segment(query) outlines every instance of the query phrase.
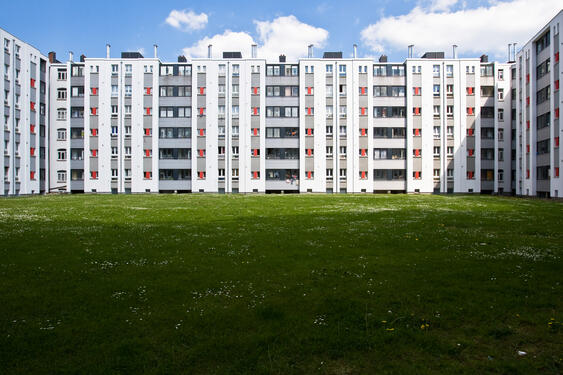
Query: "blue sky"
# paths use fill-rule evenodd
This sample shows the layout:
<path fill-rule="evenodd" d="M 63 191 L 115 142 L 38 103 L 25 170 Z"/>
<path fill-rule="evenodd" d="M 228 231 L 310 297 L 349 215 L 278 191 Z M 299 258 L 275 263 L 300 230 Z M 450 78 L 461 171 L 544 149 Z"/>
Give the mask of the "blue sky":
<path fill-rule="evenodd" d="M 178 54 L 202 56 L 210 39 L 216 48 L 244 49 L 251 39 L 260 45 L 260 58 L 284 53 L 293 56 L 306 54 L 306 46 L 310 42 L 323 46 L 314 52 L 319 57 L 321 50 L 343 51 L 345 56 L 350 55 L 353 43 L 358 43 L 360 56 L 378 57 L 383 51 L 393 60 L 402 61 L 406 56 L 407 45 L 414 42 L 416 55 L 428 49 L 445 51 L 449 55 L 453 43 L 460 45 L 460 55 L 474 57 L 486 52 L 501 60 L 506 59 L 506 43 L 517 42 L 521 45 L 562 8 L 558 0 L 480 0 L 468 2 L 459 0 L 333 1 L 215 1 L 105 1 L 87 2 L 60 0 L 54 3 L 48 1 L 6 2 L 0 15 L 0 26 L 46 53 L 55 50 L 59 59 L 67 59 L 69 49 L 77 56 L 83 53 L 91 57 L 105 57 L 105 45 L 108 41 L 112 46 L 112 56 L 117 57 L 121 51 L 144 50 L 144 56 L 152 57 L 152 43 L 159 44 L 159 57 L 163 60 L 175 60 Z M 194 27 L 184 23 L 177 28 L 165 21 L 173 10 L 207 19 Z M 34 17 L 26 17 L 30 9 L 34 9 Z M 227 35 L 225 29 L 234 32 Z"/>

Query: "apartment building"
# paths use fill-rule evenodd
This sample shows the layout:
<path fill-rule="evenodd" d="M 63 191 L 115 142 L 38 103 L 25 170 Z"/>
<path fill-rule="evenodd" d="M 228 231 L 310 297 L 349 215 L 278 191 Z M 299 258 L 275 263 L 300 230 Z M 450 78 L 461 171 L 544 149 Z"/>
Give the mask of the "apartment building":
<path fill-rule="evenodd" d="M 0 55 L 0 63 L 2 67 L 3 77 L 0 81 L 0 91 L 2 95 L 3 103 L 0 107 L 0 115 L 4 126 L 0 134 L 0 142 L 3 148 L 3 174 L 2 191 L 3 195 L 36 194 L 45 192 L 48 167 L 46 156 L 48 145 L 46 139 L 47 119 L 47 112 L 46 97 L 48 88 L 47 71 L 47 59 L 37 49 L 0 28 L 0 41 L 3 47 L 3 51 Z"/>
<path fill-rule="evenodd" d="M 339 52 L 327 52 L 316 58 L 310 45 L 307 58 L 287 62 L 284 54 L 274 61 L 257 58 L 257 45 L 252 45 L 250 58 L 236 51 L 214 56 L 210 45 L 208 57 L 189 60 L 181 55 L 176 62 L 161 62 L 154 47 L 154 57 L 145 57 L 137 52 L 124 52 L 113 58 L 108 44 L 105 58 L 79 57 L 75 62 L 72 52 L 64 63 L 51 52 L 48 60 L 35 49 L 0 29 L 0 39 L 4 44 L 4 79 L 0 83 L 4 95 L 2 140 L 4 147 L 4 196 L 47 192 L 128 193 L 187 192 L 251 193 L 388 193 L 481 193 L 560 197 L 563 186 L 560 177 L 560 96 L 559 31 L 563 10 L 535 35 L 518 53 L 509 46 L 508 63 L 489 62 L 486 54 L 478 58 L 458 58 L 455 45 L 451 57 L 442 52 L 429 52 L 414 58 L 411 49 L 405 62 L 388 62 L 386 55 L 377 60 L 358 58 L 356 45 L 350 58 Z"/>
<path fill-rule="evenodd" d="M 510 192 L 510 169 L 504 157 L 505 149 L 509 154 L 510 116 L 510 92 L 510 64 L 489 63 L 486 55 L 478 59 L 459 59 L 454 55 L 452 59 L 445 59 L 442 53 L 427 53 L 419 59 L 408 58 L 406 63 L 407 77 L 407 150 L 407 192 L 434 192 L 439 193 L 464 192 L 501 193 Z"/>
<path fill-rule="evenodd" d="M 514 89 L 517 98 L 515 102 L 516 128 L 516 176 L 515 191 L 517 195 L 551 197 L 563 197 L 563 181 L 560 175 L 560 167 L 563 160 L 563 154 L 560 147 L 560 141 L 562 134 L 560 115 L 563 102 L 560 93 L 560 81 L 563 71 L 560 62 L 560 27 L 563 23 L 563 11 L 561 11 L 547 24 L 517 53 L 515 69 L 516 73 Z"/>

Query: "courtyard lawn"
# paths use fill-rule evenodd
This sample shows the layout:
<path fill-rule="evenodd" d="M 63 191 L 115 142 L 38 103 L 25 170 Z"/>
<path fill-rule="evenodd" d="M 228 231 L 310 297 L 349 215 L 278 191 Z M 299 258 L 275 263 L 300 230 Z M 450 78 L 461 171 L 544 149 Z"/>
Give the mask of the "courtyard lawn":
<path fill-rule="evenodd" d="M 270 374 L 467 373 L 554 374 L 563 372 L 563 206 L 561 202 L 482 196 L 354 195 L 79 195 L 0 199 L 0 374 L 141 374 L 236 374 L 245 373 Z"/>

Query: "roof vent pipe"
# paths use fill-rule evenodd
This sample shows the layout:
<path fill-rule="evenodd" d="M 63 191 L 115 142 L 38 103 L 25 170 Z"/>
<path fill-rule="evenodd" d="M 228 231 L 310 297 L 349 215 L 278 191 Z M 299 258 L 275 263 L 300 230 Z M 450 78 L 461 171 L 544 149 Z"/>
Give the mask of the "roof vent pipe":
<path fill-rule="evenodd" d="M 156 44 L 153 45 L 154 49 L 154 57 L 155 59 L 158 58 L 157 55 L 158 57 L 157 53 L 158 45 Z"/>
<path fill-rule="evenodd" d="M 69 51 L 69 61 L 72 62 L 73 62 L 73 52 L 71 51 Z"/>
<path fill-rule="evenodd" d="M 208 58 L 211 59 L 212 57 L 212 44 L 209 44 L 208 47 Z"/>
<path fill-rule="evenodd" d="M 356 59 L 357 57 L 357 44 L 354 44 L 353 47 L 353 58 Z"/>
<path fill-rule="evenodd" d="M 256 44 L 252 44 L 251 47 L 251 54 L 252 58 L 257 58 L 257 46 Z"/>
<path fill-rule="evenodd" d="M 109 59 L 110 57 L 110 46 L 111 48 L 110 44 L 106 44 L 106 58 Z"/>
<path fill-rule="evenodd" d="M 308 47 L 308 58 L 313 58 L 313 44 L 310 44 Z"/>
<path fill-rule="evenodd" d="M 412 58 L 413 56 L 413 49 L 414 45 L 409 45 L 408 48 L 408 58 Z"/>
<path fill-rule="evenodd" d="M 457 53 L 457 48 L 458 46 L 454 44 L 452 47 L 453 47 L 453 59 L 457 59 L 458 58 Z"/>

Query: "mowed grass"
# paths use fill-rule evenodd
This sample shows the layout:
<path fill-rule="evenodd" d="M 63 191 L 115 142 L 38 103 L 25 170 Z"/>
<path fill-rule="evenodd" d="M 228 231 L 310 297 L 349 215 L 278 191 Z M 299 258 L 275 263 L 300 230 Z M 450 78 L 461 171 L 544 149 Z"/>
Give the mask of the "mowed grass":
<path fill-rule="evenodd" d="M 0 199 L 0 374 L 118 374 L 220 374 L 261 373 L 267 374 L 468 373 L 561 373 L 563 369 L 562 287 L 563 206 L 560 202 L 483 196 L 341 195 L 252 195 L 79 195 Z"/>

